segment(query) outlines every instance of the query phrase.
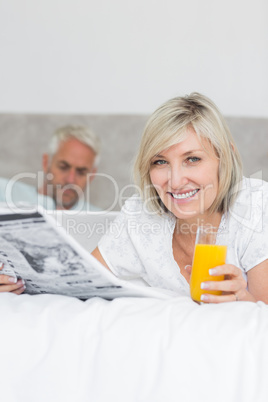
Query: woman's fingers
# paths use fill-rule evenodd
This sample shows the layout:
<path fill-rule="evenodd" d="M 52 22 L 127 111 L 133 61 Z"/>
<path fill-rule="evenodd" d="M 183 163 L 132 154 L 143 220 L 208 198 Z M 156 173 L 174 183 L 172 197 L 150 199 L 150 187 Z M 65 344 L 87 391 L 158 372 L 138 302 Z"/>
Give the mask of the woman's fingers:
<path fill-rule="evenodd" d="M 13 278 L 5 275 L 0 275 L 0 284 L 1 282 L 0 288 L 0 292 L 12 292 L 16 291 L 20 289 L 23 291 L 25 288 L 25 281 L 21 279 L 17 281 L 18 282 L 14 284 L 14 282 L 10 282 L 10 278 Z M 1 278 L 2 277 L 4 278 Z"/>
<path fill-rule="evenodd" d="M 187 265 L 183 268 L 185 269 L 184 276 L 188 282 L 189 281 L 190 281 L 192 267 L 191 265 Z"/>
<path fill-rule="evenodd" d="M 226 295 L 220 295 L 220 296 L 208 294 L 202 294 L 201 297 L 201 301 L 207 303 L 221 303 L 226 302 L 237 301 L 238 300 L 235 294 L 233 293 Z"/>
<path fill-rule="evenodd" d="M 229 264 L 224 264 L 226 265 L 219 266 L 209 270 L 209 274 L 213 277 L 213 276 L 217 276 L 224 275 L 225 280 L 221 281 L 208 281 L 201 283 L 201 289 L 212 291 L 220 291 L 223 293 L 220 295 L 216 295 L 208 294 L 204 293 L 201 297 L 201 301 L 208 303 L 217 303 L 235 301 L 239 300 L 239 297 L 243 298 L 245 292 L 247 287 L 247 283 L 243 277 L 241 270 L 237 267 L 233 265 Z"/>
<path fill-rule="evenodd" d="M 24 279 L 17 280 L 17 278 L 12 276 L 1 274 L 0 275 L 0 292 L 9 292 L 14 293 L 18 295 L 24 292 L 25 288 L 26 288 Z M 2 270 L 4 266 L 4 265 L 1 261 L 0 264 L 0 270 Z"/>
<path fill-rule="evenodd" d="M 209 270 L 209 274 L 212 276 L 228 275 L 235 276 L 241 276 L 242 278 L 242 273 L 240 269 L 237 267 L 233 265 L 229 264 L 223 264 L 225 265 L 218 266 Z"/>
<path fill-rule="evenodd" d="M 214 290 L 226 292 L 231 292 L 233 293 L 246 288 L 247 286 L 245 281 L 241 280 L 234 279 L 234 280 L 214 281 L 210 281 L 201 283 L 201 289 L 210 290 Z"/>
<path fill-rule="evenodd" d="M 192 266 L 190 265 L 185 265 L 184 269 L 185 269 L 188 274 L 190 275 L 192 270 Z"/>
<path fill-rule="evenodd" d="M 0 277 L 0 285 L 5 284 L 12 284 L 17 283 L 17 278 L 12 276 L 1 274 Z"/>
<path fill-rule="evenodd" d="M 18 295 L 19 295 L 24 292 L 25 288 L 25 285 L 23 285 L 23 286 L 18 289 L 17 289 L 13 291 L 10 292 Z"/>

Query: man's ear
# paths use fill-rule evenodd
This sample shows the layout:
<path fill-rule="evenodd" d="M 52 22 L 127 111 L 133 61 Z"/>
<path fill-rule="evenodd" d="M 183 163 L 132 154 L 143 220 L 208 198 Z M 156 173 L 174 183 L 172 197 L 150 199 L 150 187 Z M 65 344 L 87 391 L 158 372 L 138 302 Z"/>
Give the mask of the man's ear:
<path fill-rule="evenodd" d="M 49 159 L 49 155 L 46 153 L 44 154 L 43 154 L 42 158 L 42 162 L 43 172 L 46 173 L 48 172 Z"/>
<path fill-rule="evenodd" d="M 88 184 L 91 183 L 95 176 L 97 171 L 97 168 L 93 168 L 89 175 L 88 180 Z"/>

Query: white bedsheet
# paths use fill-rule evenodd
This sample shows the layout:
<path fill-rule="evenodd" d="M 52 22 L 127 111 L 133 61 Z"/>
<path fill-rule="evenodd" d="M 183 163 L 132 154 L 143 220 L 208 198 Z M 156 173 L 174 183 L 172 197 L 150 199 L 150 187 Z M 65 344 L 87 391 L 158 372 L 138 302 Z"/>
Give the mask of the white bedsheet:
<path fill-rule="evenodd" d="M 201 402 L 268 402 L 268 308 L 264 303 L 237 302 L 218 305 L 197 305 L 185 296 L 166 300 L 138 298 L 121 298 L 110 302 L 97 298 L 83 302 L 77 299 L 52 295 L 31 296 L 27 295 L 0 294 L 0 402 L 82 402 L 86 401 L 95 402 Z"/>

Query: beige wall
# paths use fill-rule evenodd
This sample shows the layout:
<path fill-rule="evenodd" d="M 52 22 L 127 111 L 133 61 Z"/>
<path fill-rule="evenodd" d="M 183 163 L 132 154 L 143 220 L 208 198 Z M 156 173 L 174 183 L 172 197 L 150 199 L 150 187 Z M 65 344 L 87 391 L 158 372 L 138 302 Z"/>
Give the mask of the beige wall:
<path fill-rule="evenodd" d="M 55 128 L 68 123 L 89 125 L 100 137 L 102 141 L 102 150 L 99 173 L 114 177 L 119 192 L 132 182 L 131 173 L 134 156 L 137 150 L 140 138 L 147 119 L 146 115 L 46 115 L 0 114 L 0 133 L 1 143 L 0 176 L 9 178 L 18 173 L 30 172 L 35 173 L 41 169 L 41 154 L 46 151 L 48 139 Z M 262 175 L 264 179 L 268 180 L 268 119 L 231 117 L 227 119 L 229 125 L 243 158 L 244 170 L 247 176 L 254 175 L 258 172 L 258 176 Z M 99 177 L 93 181 L 90 194 L 90 201 L 94 204 L 104 208 L 109 207 L 113 202 L 115 194 L 114 184 L 106 177 Z M 124 197 L 131 194 L 131 189 L 124 193 Z M 34 184 L 32 179 L 26 182 Z M 120 208 L 117 203 L 115 209 Z"/>

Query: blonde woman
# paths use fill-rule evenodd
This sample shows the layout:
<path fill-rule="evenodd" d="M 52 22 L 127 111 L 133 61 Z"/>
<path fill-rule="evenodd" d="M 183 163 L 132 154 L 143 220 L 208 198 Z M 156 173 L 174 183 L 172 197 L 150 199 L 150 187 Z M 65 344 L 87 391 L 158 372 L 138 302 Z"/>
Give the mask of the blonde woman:
<path fill-rule="evenodd" d="M 218 228 L 218 232 L 226 236 L 228 244 L 226 264 L 214 268 L 213 275 L 225 275 L 225 281 L 210 281 L 202 283 L 203 294 L 202 301 L 208 303 L 218 303 L 232 301 L 268 301 L 268 183 L 258 180 L 251 180 L 242 177 L 242 166 L 239 154 L 229 130 L 223 117 L 213 102 L 206 97 L 197 93 L 172 99 L 165 103 L 153 113 L 145 128 L 135 166 L 135 177 L 140 190 L 140 195 L 131 197 L 125 204 L 109 231 L 101 240 L 92 254 L 117 276 L 125 279 L 142 278 L 148 285 L 174 291 L 179 294 L 190 295 L 189 289 L 190 269 L 193 257 L 196 233 L 198 226 L 208 224 Z M 205 294 L 206 289 L 223 291 L 221 295 Z"/>

